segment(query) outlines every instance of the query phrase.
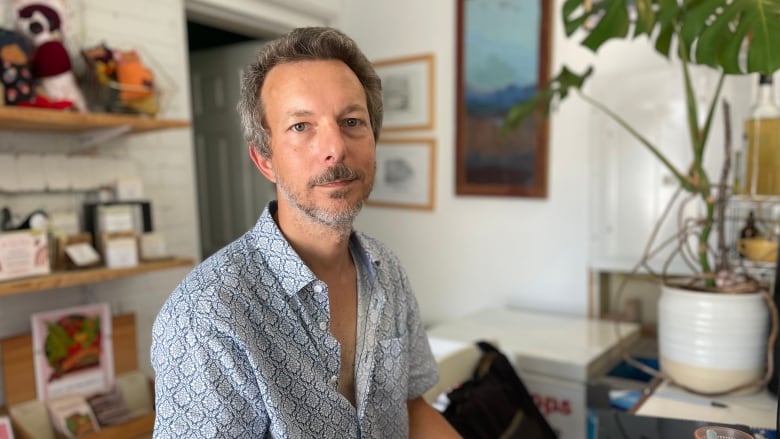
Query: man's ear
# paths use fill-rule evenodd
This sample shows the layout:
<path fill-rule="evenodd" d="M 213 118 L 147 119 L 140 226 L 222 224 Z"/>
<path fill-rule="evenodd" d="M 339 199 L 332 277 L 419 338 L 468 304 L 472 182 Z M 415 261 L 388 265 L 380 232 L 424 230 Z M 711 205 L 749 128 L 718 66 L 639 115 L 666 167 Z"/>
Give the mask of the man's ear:
<path fill-rule="evenodd" d="M 270 160 L 262 156 L 258 149 L 253 145 L 249 145 L 248 148 L 250 157 L 253 162 L 258 169 L 267 179 L 273 183 L 276 183 L 275 175 L 272 164 Z"/>

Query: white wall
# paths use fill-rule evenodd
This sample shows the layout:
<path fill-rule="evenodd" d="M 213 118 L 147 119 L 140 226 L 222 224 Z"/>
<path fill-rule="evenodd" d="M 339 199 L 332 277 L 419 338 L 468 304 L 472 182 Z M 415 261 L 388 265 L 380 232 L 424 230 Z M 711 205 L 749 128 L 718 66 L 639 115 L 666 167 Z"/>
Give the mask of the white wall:
<path fill-rule="evenodd" d="M 142 59 L 152 67 L 165 91 L 163 112 L 159 117 L 189 119 L 190 113 L 186 39 L 182 0 L 157 1 L 153 0 L 83 0 L 71 3 L 84 9 L 72 11 L 80 20 L 73 23 L 71 36 L 84 47 L 104 42 L 111 47 L 140 50 Z M 152 201 L 153 215 L 156 228 L 165 235 L 170 252 L 184 257 L 199 258 L 194 186 L 192 137 L 190 129 L 178 129 L 128 137 L 106 143 L 90 153 L 94 156 L 112 157 L 129 163 L 143 179 L 147 197 Z M 163 301 L 185 274 L 187 269 L 177 269 L 106 283 L 0 298 L 0 337 L 29 332 L 29 315 L 34 312 L 94 301 L 107 301 L 115 313 L 135 312 L 137 317 L 139 361 L 141 369 L 150 374 L 149 353 L 151 324 Z M 43 135 L 3 132 L 0 136 L 0 151 L 15 152 L 31 150 L 64 153 L 76 142 L 63 135 Z M 57 206 L 80 209 L 80 197 L 67 195 L 28 194 L 0 196 L 0 202 L 21 213 L 33 208 Z"/>
<path fill-rule="evenodd" d="M 582 140 L 587 133 L 587 114 L 580 103 L 573 100 L 565 105 L 550 124 L 548 198 L 538 199 L 455 195 L 456 15 L 455 2 L 438 0 L 422 2 L 411 0 L 345 0 L 341 27 L 356 39 L 372 60 L 429 52 L 435 53 L 436 75 L 435 81 L 436 103 L 435 131 L 409 134 L 437 139 L 435 211 L 415 212 L 396 209 L 369 207 L 359 216 L 358 227 L 386 241 L 399 255 L 407 268 L 426 322 L 433 323 L 481 308 L 509 304 L 528 308 L 583 315 L 587 313 L 588 301 L 587 245 L 588 241 L 587 209 L 588 149 Z M 564 59 L 580 61 L 572 45 L 564 42 L 556 22 L 553 58 L 555 67 Z"/>
<path fill-rule="evenodd" d="M 237 14 L 245 21 L 264 25 L 275 31 L 306 25 L 324 25 L 338 10 L 341 0 L 296 0 L 292 1 L 226 0 L 217 2 L 213 0 L 64 0 L 67 5 L 68 46 L 77 69 L 79 62 L 78 49 L 104 43 L 116 49 L 139 49 L 142 59 L 154 70 L 158 85 L 163 88 L 162 118 L 191 119 L 190 92 L 185 6 L 195 4 L 198 12 L 219 9 L 217 20 L 236 20 Z M 113 159 L 143 179 L 146 197 L 151 200 L 155 229 L 165 236 L 168 250 L 173 255 L 200 260 L 194 172 L 194 151 L 191 129 L 178 129 L 135 135 L 112 140 L 87 152 L 90 157 Z M 104 283 L 0 298 L 0 339 L 29 331 L 29 314 L 95 301 L 109 302 L 114 313 L 135 312 L 140 369 L 150 375 L 154 374 L 149 359 L 152 323 L 164 301 L 190 268 L 180 268 Z M 62 154 L 71 152 L 79 146 L 76 139 L 58 134 L 34 134 L 1 132 L 0 137 L 0 159 L 11 154 L 29 152 Z M 0 206 L 7 205 L 20 214 L 39 208 L 80 210 L 85 194 L 0 193 Z M 0 26 L 11 29 L 13 16 L 7 3 L 0 2 Z M 4 404 L 2 381 L 0 379 L 0 405 Z M 323 15 L 314 18 L 312 11 Z M 90 172 L 101 171 L 96 166 Z"/>
<path fill-rule="evenodd" d="M 478 309 L 503 304 L 527 308 L 582 315 L 599 306 L 597 284 L 589 290 L 589 271 L 594 261 L 604 257 L 593 252 L 609 245 L 620 245 L 625 258 L 612 266 L 600 265 L 598 269 L 623 269 L 638 262 L 660 206 L 647 209 L 643 200 L 659 199 L 666 191 L 660 173 L 637 187 L 633 204 L 619 204 L 618 221 L 624 217 L 626 207 L 646 212 L 641 231 L 627 223 L 634 236 L 617 244 L 603 230 L 606 212 L 592 212 L 593 206 L 603 206 L 605 188 L 593 183 L 607 178 L 603 152 L 623 148 L 637 148 L 634 161 L 622 163 L 627 174 L 657 170 L 657 161 L 637 143 L 604 145 L 604 116 L 575 95 L 562 103 L 551 119 L 549 143 L 549 194 L 545 200 L 455 195 L 456 2 L 438 0 L 423 2 L 411 0 L 345 0 L 341 26 L 359 42 L 372 60 L 429 52 L 436 54 L 436 128 L 431 132 L 409 134 L 435 137 L 438 144 L 436 167 L 436 210 L 429 213 L 368 207 L 360 218 L 357 226 L 381 238 L 397 251 L 406 265 L 427 323 L 433 323 Z M 554 1 L 552 74 L 565 64 L 577 72 L 594 63 L 597 73 L 586 87 L 596 98 L 609 102 L 622 95 L 620 114 L 632 123 L 650 129 L 644 134 L 660 141 L 665 149 L 681 146 L 686 150 L 688 137 L 678 115 L 668 115 L 668 95 L 683 97 L 679 65 L 656 54 L 646 41 L 611 42 L 596 55 L 579 45 L 580 35 L 566 38 L 559 18 L 563 0 Z M 739 125 L 750 97 L 743 79 L 727 81 L 725 93 L 731 97 L 735 148 L 739 143 Z M 710 164 L 720 156 L 723 129 L 718 115 L 710 144 Z M 712 75 L 701 76 L 694 70 L 695 84 L 710 87 L 715 83 Z M 648 118 L 647 108 L 651 103 L 658 110 Z M 684 172 L 689 162 L 685 158 L 678 163 Z M 643 306 L 654 307 L 654 295 Z M 663 141 L 664 136 L 673 139 L 673 146 Z M 659 84 L 666 93 L 658 96 Z M 685 150 L 672 155 L 685 157 Z M 623 184 L 611 179 L 609 185 Z M 611 130 L 622 130 L 613 124 Z"/>
<path fill-rule="evenodd" d="M 368 206 L 359 218 L 357 227 L 386 241 L 398 253 L 407 268 L 427 323 L 434 323 L 479 309 L 504 304 L 581 315 L 588 313 L 589 254 L 592 157 L 591 108 L 576 98 L 568 100 L 555 115 L 550 124 L 548 198 L 542 199 L 466 196 L 455 196 L 455 3 L 442 0 L 331 0 L 329 4 L 339 1 L 343 15 L 334 23 L 356 38 L 372 60 L 429 52 L 436 54 L 436 128 L 429 132 L 415 132 L 408 135 L 433 137 L 437 141 L 435 210 L 431 213 Z M 184 35 L 184 0 L 134 0 L 80 0 L 86 11 L 80 27 L 84 44 L 106 43 L 127 47 L 140 47 L 163 69 L 173 85 L 163 117 L 190 118 L 186 39 Z M 144 178 L 147 194 L 152 198 L 156 225 L 166 235 L 171 253 L 199 258 L 193 172 L 193 150 L 190 130 L 176 130 L 123 138 L 101 147 L 96 153 L 130 161 Z M 28 316 L 32 312 L 95 300 L 108 300 L 116 312 L 133 311 L 138 315 L 141 369 L 151 373 L 148 361 L 151 323 L 161 304 L 187 270 L 180 269 L 87 287 L 0 298 L 0 338 L 30 330 Z M 657 59 L 641 44 L 618 44 L 599 56 L 598 65 L 605 73 L 620 75 L 627 59 L 635 71 L 650 64 L 659 69 L 676 69 Z M 553 72 L 564 62 L 578 70 L 595 58 L 575 41 L 564 38 L 557 15 L 564 0 L 555 1 Z M 63 137 L 1 133 L 0 152 L 35 146 L 68 148 L 69 141 Z M 43 197 L 0 196 L 0 201 L 26 209 L 45 202 Z M 234 0 L 230 4 L 241 5 L 250 0 Z"/>

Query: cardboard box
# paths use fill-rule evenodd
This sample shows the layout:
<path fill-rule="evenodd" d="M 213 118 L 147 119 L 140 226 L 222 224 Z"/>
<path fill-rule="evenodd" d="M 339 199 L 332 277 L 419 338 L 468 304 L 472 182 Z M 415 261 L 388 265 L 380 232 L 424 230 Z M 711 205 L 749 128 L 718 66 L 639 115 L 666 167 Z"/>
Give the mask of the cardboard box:
<path fill-rule="evenodd" d="M 150 437 L 153 429 L 155 414 L 153 410 L 153 389 L 151 381 L 137 369 L 138 361 L 137 354 L 135 316 L 131 314 L 113 316 L 112 323 L 112 343 L 114 347 L 114 368 L 117 379 L 117 384 L 128 406 L 137 416 L 123 423 L 102 428 L 100 431 L 86 436 L 90 439 L 110 439 Z M 5 399 L 17 439 L 57 439 L 61 438 L 52 427 L 47 410 L 44 403 L 36 399 L 35 379 L 33 363 L 33 350 L 31 333 L 0 340 L 0 355 L 2 355 L 2 370 L 5 387 Z"/>
<path fill-rule="evenodd" d="M 27 230 L 9 231 L 0 233 L 0 281 L 47 274 L 51 271 L 49 259 L 48 237 L 46 233 L 41 230 Z"/>
<path fill-rule="evenodd" d="M 101 233 L 100 237 L 101 245 L 101 251 L 106 267 L 111 268 L 125 268 L 137 266 L 139 261 L 138 237 L 134 232 L 112 232 L 108 233 Z"/>

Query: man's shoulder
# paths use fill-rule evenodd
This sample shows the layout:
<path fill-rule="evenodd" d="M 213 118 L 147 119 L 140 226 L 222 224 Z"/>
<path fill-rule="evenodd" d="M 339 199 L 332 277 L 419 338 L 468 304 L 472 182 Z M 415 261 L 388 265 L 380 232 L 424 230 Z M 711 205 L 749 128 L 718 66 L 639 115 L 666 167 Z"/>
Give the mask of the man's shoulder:
<path fill-rule="evenodd" d="M 219 301 L 229 297 L 234 301 L 250 294 L 257 295 L 266 289 L 258 288 L 259 284 L 271 282 L 268 269 L 260 251 L 247 246 L 244 237 L 232 242 L 206 258 L 192 269 L 179 284 L 169 300 L 189 302 L 191 305 Z"/>

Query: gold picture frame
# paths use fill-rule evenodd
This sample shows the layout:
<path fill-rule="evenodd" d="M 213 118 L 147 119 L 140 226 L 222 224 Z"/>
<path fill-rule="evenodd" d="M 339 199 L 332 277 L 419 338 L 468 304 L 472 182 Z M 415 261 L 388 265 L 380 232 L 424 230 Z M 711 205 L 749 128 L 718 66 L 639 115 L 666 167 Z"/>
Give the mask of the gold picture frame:
<path fill-rule="evenodd" d="M 384 108 L 383 131 L 424 130 L 434 129 L 434 78 L 435 70 L 433 54 L 421 54 L 411 56 L 375 61 L 373 64 L 382 81 Z"/>
<path fill-rule="evenodd" d="M 388 139 L 377 141 L 377 171 L 373 191 L 366 204 L 372 206 L 405 208 L 430 211 L 434 209 L 435 187 L 435 157 L 436 143 L 434 139 L 409 139 Z"/>

